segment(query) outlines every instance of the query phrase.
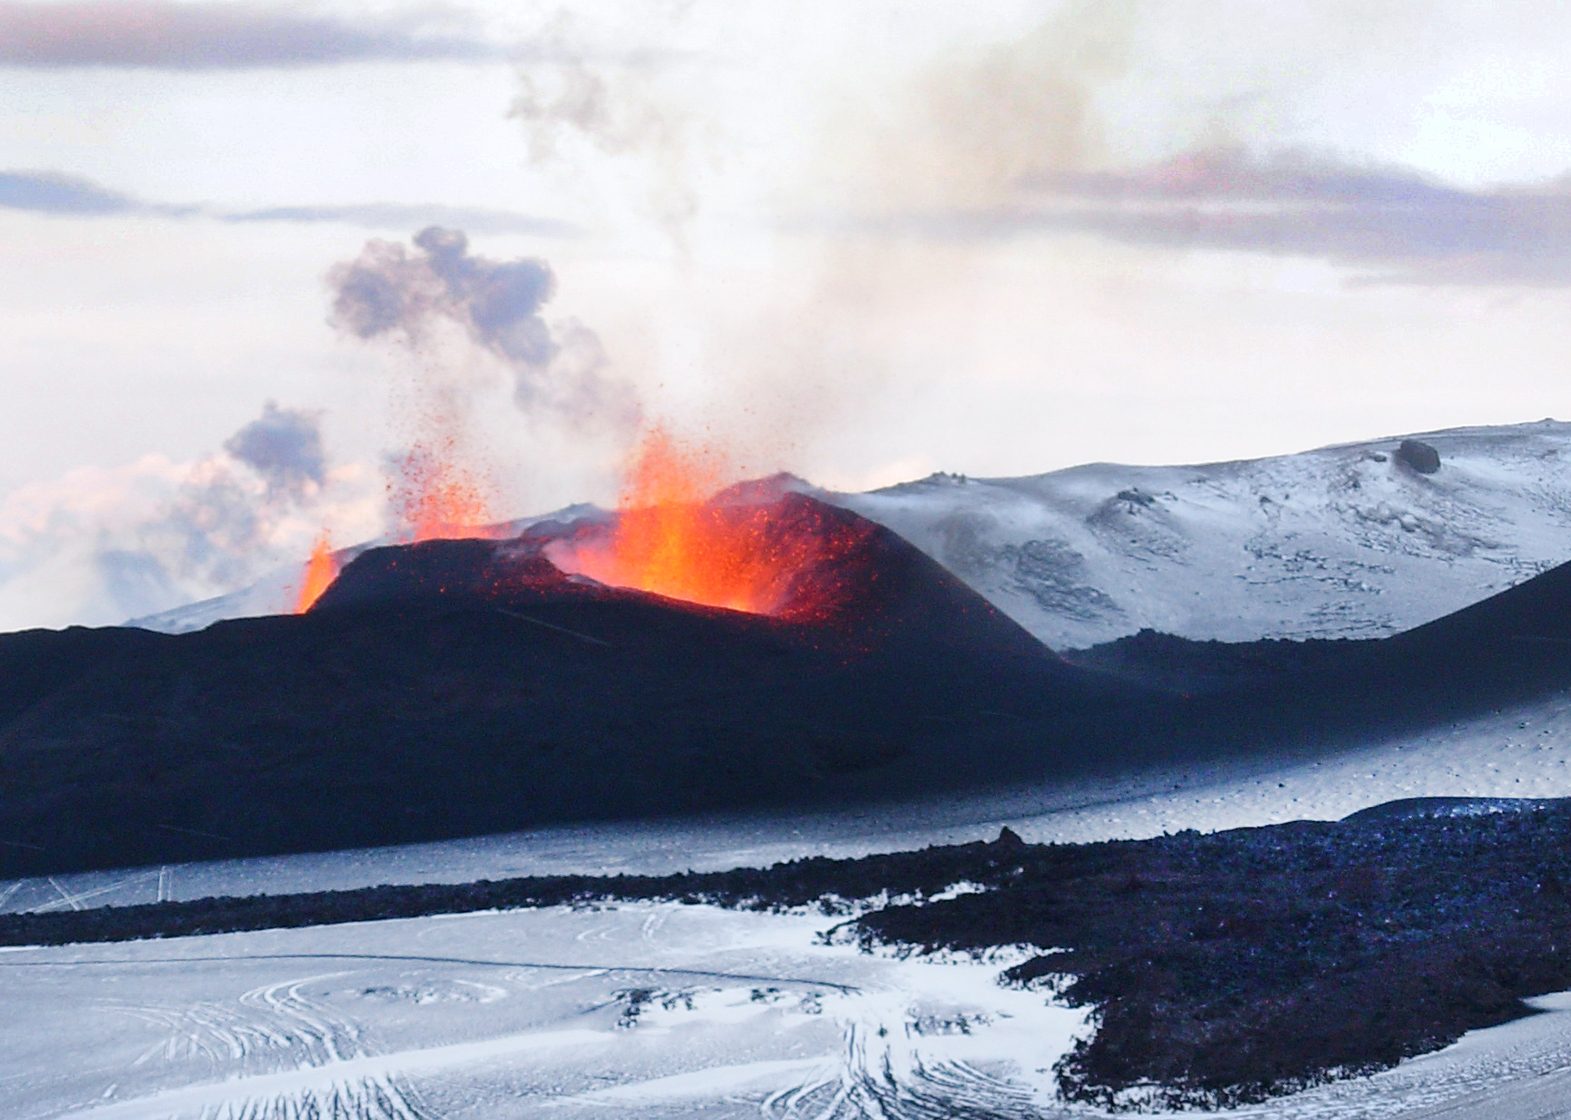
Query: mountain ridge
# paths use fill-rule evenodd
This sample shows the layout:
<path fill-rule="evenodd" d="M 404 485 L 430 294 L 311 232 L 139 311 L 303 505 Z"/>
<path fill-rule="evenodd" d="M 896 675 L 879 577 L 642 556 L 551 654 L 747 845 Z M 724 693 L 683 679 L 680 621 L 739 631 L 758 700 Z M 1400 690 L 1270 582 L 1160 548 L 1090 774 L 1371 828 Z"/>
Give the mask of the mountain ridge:
<path fill-rule="evenodd" d="M 1521 424 L 1454 428 L 1340 443 L 1279 456 L 1174 466 L 1091 463 L 1035 475 L 988 479 L 942 473 L 864 493 L 829 493 L 791 478 L 788 484 L 858 513 L 902 535 L 1054 650 L 1084 649 L 1150 629 L 1196 640 L 1296 639 L 1388 636 L 1447 614 L 1571 558 L 1571 423 L 1544 420 Z M 282 571 L 271 580 L 220 598 L 133 620 L 127 624 L 178 634 L 224 619 L 287 611 L 292 605 L 291 576 Z M 604 521 L 607 511 L 582 504 L 505 524 L 508 536 L 547 521 Z M 1403 440 L 1418 440 L 1436 449 L 1441 465 L 1434 474 L 1419 474 L 1396 455 Z M 742 492 L 780 481 L 767 479 L 733 488 Z M 368 546 L 343 551 L 345 561 Z"/>

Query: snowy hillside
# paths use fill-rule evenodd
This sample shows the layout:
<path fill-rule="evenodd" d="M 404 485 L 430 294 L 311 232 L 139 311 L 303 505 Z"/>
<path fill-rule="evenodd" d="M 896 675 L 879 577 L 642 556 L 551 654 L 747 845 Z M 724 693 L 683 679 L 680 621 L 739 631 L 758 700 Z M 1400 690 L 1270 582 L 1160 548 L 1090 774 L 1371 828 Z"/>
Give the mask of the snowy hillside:
<path fill-rule="evenodd" d="M 1523 425 L 1456 429 L 1411 437 L 1439 451 L 1440 469 L 1422 474 L 1396 454 L 1403 436 L 1343 445 L 1273 458 L 1182 467 L 1087 465 L 1030 477 L 982 480 L 944 474 L 870 493 L 836 495 L 833 500 L 888 526 L 933 556 L 1052 647 L 1080 648 L 1148 628 L 1197 639 L 1246 640 L 1264 637 L 1368 637 L 1395 633 L 1462 607 L 1571 558 L 1571 424 L 1547 420 Z"/>

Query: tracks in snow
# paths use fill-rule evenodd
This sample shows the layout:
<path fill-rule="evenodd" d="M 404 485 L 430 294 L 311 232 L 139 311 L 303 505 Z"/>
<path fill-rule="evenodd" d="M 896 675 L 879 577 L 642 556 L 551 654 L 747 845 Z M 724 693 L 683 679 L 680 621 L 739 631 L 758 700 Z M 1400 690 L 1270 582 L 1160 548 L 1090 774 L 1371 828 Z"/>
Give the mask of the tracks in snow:
<path fill-rule="evenodd" d="M 245 991 L 233 1004 L 209 1002 L 178 1008 L 125 1005 L 117 1009 L 165 1032 L 167 1037 L 145 1050 L 133 1064 L 140 1066 L 153 1061 L 194 1061 L 217 1078 L 173 1093 L 171 1102 L 206 1120 L 433 1120 L 409 1084 L 394 1073 L 379 1070 L 332 1077 L 335 1066 L 355 1071 L 360 1059 L 374 1056 L 358 1025 L 309 993 L 311 986 L 349 973 L 335 972 L 282 980 Z M 152 1101 L 129 1101 L 81 1113 L 104 1118 Z"/>
<path fill-rule="evenodd" d="M 923 1057 L 913 1022 L 908 1019 L 902 1031 L 868 1019 L 846 1024 L 839 1073 L 768 1095 L 761 1103 L 760 1112 L 777 1120 L 954 1120 L 1029 1120 L 1042 1116 L 1028 1090 L 961 1061 L 934 1060 Z"/>

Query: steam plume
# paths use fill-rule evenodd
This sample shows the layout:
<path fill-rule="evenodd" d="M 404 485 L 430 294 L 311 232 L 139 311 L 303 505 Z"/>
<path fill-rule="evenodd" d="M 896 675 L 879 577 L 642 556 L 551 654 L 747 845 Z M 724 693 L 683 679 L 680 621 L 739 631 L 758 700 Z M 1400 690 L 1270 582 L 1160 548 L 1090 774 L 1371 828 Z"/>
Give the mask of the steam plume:
<path fill-rule="evenodd" d="M 643 185 L 643 196 L 633 202 L 654 218 L 680 247 L 685 247 L 684 230 L 699 209 L 699 197 L 693 181 L 698 131 L 694 113 L 684 109 L 661 81 L 664 69 L 650 65 L 651 59 L 611 57 L 577 42 L 573 26 L 563 14 L 540 34 L 541 59 L 523 70 L 509 114 L 523 125 L 532 161 L 540 167 L 560 166 L 574 170 L 582 179 L 582 157 L 593 152 L 632 165 L 632 178 Z M 665 12 L 672 21 L 682 18 L 680 6 Z"/>

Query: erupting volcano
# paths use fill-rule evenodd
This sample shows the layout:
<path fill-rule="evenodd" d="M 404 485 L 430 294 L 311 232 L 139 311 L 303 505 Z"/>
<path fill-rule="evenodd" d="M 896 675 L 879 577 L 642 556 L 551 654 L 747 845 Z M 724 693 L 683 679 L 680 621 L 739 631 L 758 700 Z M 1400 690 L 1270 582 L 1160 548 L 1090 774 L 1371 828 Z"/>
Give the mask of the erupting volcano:
<path fill-rule="evenodd" d="M 710 448 L 685 446 L 658 425 L 647 432 L 632 458 L 615 526 L 555 543 L 546 554 L 563 571 L 584 575 L 604 585 L 645 591 L 673 599 L 756 614 L 801 618 L 821 615 L 834 607 L 841 581 L 826 577 L 857 549 L 865 533 L 865 526 L 836 524 L 819 518 L 812 524 L 783 516 L 779 500 L 758 501 L 737 490 L 717 492 L 725 479 L 724 457 Z"/>
<path fill-rule="evenodd" d="M 599 517 L 541 522 L 506 540 L 429 540 L 359 550 L 304 615 L 237 620 L 177 637 L 129 629 L 12 636 L 0 643 L 0 709 L 13 743 L 71 744 L 67 757 L 91 759 L 90 770 L 15 769 L 0 811 L 0 835 L 24 835 L 29 848 L 0 849 L 0 867 L 58 868 L 359 846 L 513 830 L 554 821 L 699 812 L 790 802 L 808 804 L 1031 774 L 1075 756 L 1077 744 L 1106 721 L 1107 687 L 1067 665 L 905 540 L 848 510 L 767 483 L 631 518 L 625 535 Z M 621 547 L 638 563 L 673 555 L 660 595 L 563 573 L 552 554 L 616 556 Z M 674 598 L 671 591 L 759 608 L 746 613 Z M 91 806 L 113 805 L 88 831 L 78 826 Z M 648 529 L 664 523 L 687 535 L 666 543 Z M 1116 688 L 1115 713 L 1137 708 Z M 43 656 L 43 671 L 14 670 Z M 683 549 L 700 574 L 682 572 Z"/>

